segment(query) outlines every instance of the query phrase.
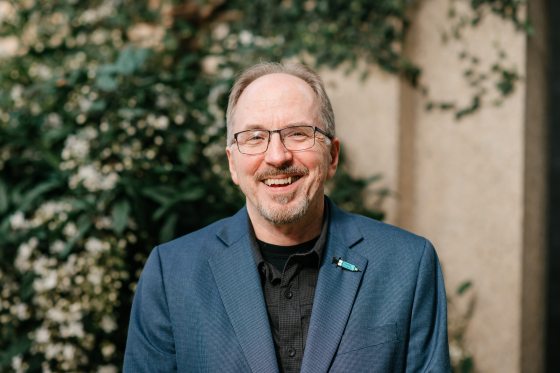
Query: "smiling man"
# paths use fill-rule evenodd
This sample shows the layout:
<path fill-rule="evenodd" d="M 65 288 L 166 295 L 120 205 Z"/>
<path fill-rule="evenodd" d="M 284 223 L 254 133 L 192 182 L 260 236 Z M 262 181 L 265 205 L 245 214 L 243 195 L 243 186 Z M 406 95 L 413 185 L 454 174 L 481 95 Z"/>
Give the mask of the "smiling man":
<path fill-rule="evenodd" d="M 243 72 L 232 87 L 227 112 L 227 153 L 232 180 L 246 196 L 246 206 L 232 217 L 155 248 L 147 262 L 138 285 L 132 309 L 124 366 L 125 372 L 388 372 L 449 372 L 445 291 L 440 267 L 433 247 L 426 239 L 394 227 L 340 210 L 324 194 L 324 183 L 336 173 L 340 146 L 335 134 L 334 114 L 320 77 L 306 66 L 260 63 Z"/>

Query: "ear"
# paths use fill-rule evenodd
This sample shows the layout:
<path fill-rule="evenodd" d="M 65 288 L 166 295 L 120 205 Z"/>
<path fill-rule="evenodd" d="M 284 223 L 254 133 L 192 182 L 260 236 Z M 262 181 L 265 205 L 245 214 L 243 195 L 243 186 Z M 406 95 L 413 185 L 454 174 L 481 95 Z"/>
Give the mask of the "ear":
<path fill-rule="evenodd" d="M 229 168 L 231 177 L 234 184 L 239 185 L 238 178 L 236 170 L 235 163 L 233 159 L 233 155 L 231 150 L 231 146 L 226 146 L 226 153 L 228 160 Z"/>
<path fill-rule="evenodd" d="M 328 167 L 327 175 L 327 179 L 331 179 L 335 175 L 337 168 L 339 160 L 340 147 L 340 143 L 339 139 L 336 137 L 331 140 L 330 153 L 330 161 Z"/>

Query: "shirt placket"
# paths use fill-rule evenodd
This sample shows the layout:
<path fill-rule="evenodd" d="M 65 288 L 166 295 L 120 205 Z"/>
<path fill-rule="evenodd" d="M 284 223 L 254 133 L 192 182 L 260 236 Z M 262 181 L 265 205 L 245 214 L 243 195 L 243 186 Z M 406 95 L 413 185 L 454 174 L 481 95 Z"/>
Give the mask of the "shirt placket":
<path fill-rule="evenodd" d="M 280 290 L 278 297 L 279 330 L 281 338 L 283 364 L 285 372 L 298 372 L 300 368 L 301 358 L 303 351 L 303 340 L 300 310 L 299 291 L 299 279 L 297 273 L 299 264 L 295 258 L 290 258 L 282 275 Z"/>

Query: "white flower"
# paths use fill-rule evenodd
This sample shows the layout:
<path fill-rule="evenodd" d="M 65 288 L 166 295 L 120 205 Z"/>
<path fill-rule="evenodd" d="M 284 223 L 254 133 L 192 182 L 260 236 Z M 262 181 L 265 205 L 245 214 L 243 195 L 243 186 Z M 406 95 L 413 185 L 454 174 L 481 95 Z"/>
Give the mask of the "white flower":
<path fill-rule="evenodd" d="M 76 352 L 76 348 L 75 346 L 68 343 L 67 343 L 65 344 L 64 344 L 62 352 L 65 360 L 69 361 L 73 361 L 75 357 Z"/>
<path fill-rule="evenodd" d="M 49 342 L 51 337 L 51 333 L 50 332 L 45 326 L 41 326 L 40 328 L 35 331 L 35 342 L 42 344 L 50 343 Z"/>
<path fill-rule="evenodd" d="M 138 45 L 144 48 L 156 48 L 161 46 L 161 42 L 164 36 L 165 32 L 164 27 L 160 26 L 156 26 L 146 23 L 137 23 L 128 29 L 127 34 L 129 38 L 133 43 Z"/>
<path fill-rule="evenodd" d="M 113 365 L 103 365 L 105 366 L 100 366 L 98 370 L 98 373 L 117 373 L 117 367 Z"/>
<path fill-rule="evenodd" d="M 50 113 L 47 117 L 46 124 L 53 128 L 60 128 L 61 124 L 62 126 L 62 121 L 61 116 L 57 113 Z"/>
<path fill-rule="evenodd" d="M 221 23 L 216 27 L 214 28 L 212 32 L 215 39 L 217 40 L 221 40 L 228 36 L 230 29 L 229 31 L 229 26 L 225 23 Z"/>
<path fill-rule="evenodd" d="M 43 292 L 51 290 L 55 288 L 58 282 L 57 271 L 51 270 L 47 272 L 46 276 L 36 278 L 33 283 L 33 287 L 36 292 Z"/>
<path fill-rule="evenodd" d="M 56 323 L 60 323 L 66 320 L 67 318 L 67 314 L 58 308 L 54 307 L 49 309 L 48 310 L 46 314 L 46 318 Z"/>
<path fill-rule="evenodd" d="M 92 106 L 93 105 L 93 101 L 85 97 L 83 97 L 79 99 L 78 103 L 81 111 L 86 112 L 88 112 Z"/>
<path fill-rule="evenodd" d="M 101 190 L 110 190 L 114 188 L 120 177 L 115 172 L 111 172 L 105 175 L 101 173 L 92 165 L 85 165 L 78 168 L 78 173 L 70 177 L 69 184 L 70 188 L 76 188 L 78 184 L 82 183 L 85 188 L 93 192 Z"/>
<path fill-rule="evenodd" d="M 108 357 L 112 356 L 116 350 L 115 345 L 110 343 L 106 343 L 108 344 L 103 345 L 101 349 L 103 356 Z"/>
<path fill-rule="evenodd" d="M 30 314 L 29 311 L 29 307 L 24 303 L 18 303 L 20 304 L 12 305 L 12 306 L 10 310 L 12 314 L 16 316 L 19 320 L 25 320 L 29 319 Z"/>
<path fill-rule="evenodd" d="M 107 250 L 111 247 L 110 246 L 107 242 L 104 242 L 94 237 L 88 238 L 85 244 L 85 246 L 86 250 L 92 253 L 99 253 L 103 251 Z"/>
<path fill-rule="evenodd" d="M 28 271 L 31 267 L 31 263 L 30 259 L 34 250 L 35 250 L 38 245 L 38 240 L 34 237 L 28 241 L 20 245 L 18 249 L 18 253 L 14 263 L 17 269 L 22 272 Z"/>
<path fill-rule="evenodd" d="M 109 217 L 103 216 L 105 217 L 102 217 L 96 218 L 95 223 L 95 227 L 98 229 L 108 229 L 112 227 L 112 219 Z"/>
<path fill-rule="evenodd" d="M 61 325 L 60 328 L 60 334 L 63 338 L 76 337 L 81 338 L 85 335 L 82 323 L 77 321 L 72 321 L 65 325 Z"/>
<path fill-rule="evenodd" d="M 25 218 L 23 213 L 20 211 L 18 211 L 10 217 L 10 224 L 11 228 L 15 230 L 28 228 L 30 226 L 29 225 Z"/>
<path fill-rule="evenodd" d="M 76 224 L 72 222 L 70 222 L 66 224 L 63 230 L 63 234 L 67 237 L 69 238 L 73 238 L 78 232 L 78 230 Z"/>
<path fill-rule="evenodd" d="M 21 101 L 24 90 L 23 86 L 19 84 L 17 84 L 13 86 L 11 91 L 10 94 L 12 100 L 16 102 Z"/>
<path fill-rule="evenodd" d="M 10 57 L 16 55 L 18 51 L 19 45 L 20 47 L 18 40 L 16 36 L 8 36 L 10 37 L 5 37 L 0 39 L 0 58 Z M 1 18 L 1 9 L 0 11 L 0 18 Z M 0 19 L 0 23 L 1 23 L 1 19 Z"/>
<path fill-rule="evenodd" d="M 22 358 L 21 355 L 17 355 L 12 358 L 11 364 L 12 370 L 13 368 L 15 372 L 24 372 L 25 370 L 25 366 Z"/>
<path fill-rule="evenodd" d="M 103 330 L 107 333 L 109 333 L 115 330 L 116 330 L 117 326 L 115 321 L 111 316 L 107 315 L 104 315 L 102 319 L 100 325 L 102 329 Z"/>
<path fill-rule="evenodd" d="M 61 253 L 64 249 L 65 248 L 65 244 L 64 242 L 60 240 L 57 240 L 53 242 L 50 247 L 50 250 L 52 254 L 57 254 Z"/>
<path fill-rule="evenodd" d="M 246 45 L 250 44 L 253 40 L 253 34 L 246 30 L 243 30 L 239 35 L 239 40 L 241 44 Z"/>
<path fill-rule="evenodd" d="M 87 275 L 87 279 L 91 284 L 96 285 L 100 285 L 102 282 L 103 272 L 101 268 L 97 267 L 92 267 Z"/>
<path fill-rule="evenodd" d="M 45 346 L 45 356 L 48 360 L 53 359 L 62 351 L 62 344 L 58 343 L 50 343 Z"/>
<path fill-rule="evenodd" d="M 61 154 L 63 159 L 66 160 L 72 159 L 83 160 L 88 156 L 90 150 L 89 141 L 76 135 L 72 135 L 66 138 L 64 147 Z"/>
<path fill-rule="evenodd" d="M 160 117 L 150 119 L 149 117 L 148 119 L 148 123 L 152 125 L 155 129 L 161 130 L 165 130 L 168 128 L 169 122 L 169 118 L 165 116 L 158 116 Z"/>
<path fill-rule="evenodd" d="M 159 130 L 166 130 L 168 125 L 169 125 L 169 118 L 164 116 L 161 116 L 156 119 L 155 128 Z"/>
<path fill-rule="evenodd" d="M 60 202 L 48 201 L 42 204 L 35 213 L 31 222 L 33 227 L 38 227 L 51 220 L 54 218 L 58 218 L 58 220 L 65 220 L 67 216 L 66 212 L 71 211 L 72 207 L 69 203 L 65 202 Z"/>

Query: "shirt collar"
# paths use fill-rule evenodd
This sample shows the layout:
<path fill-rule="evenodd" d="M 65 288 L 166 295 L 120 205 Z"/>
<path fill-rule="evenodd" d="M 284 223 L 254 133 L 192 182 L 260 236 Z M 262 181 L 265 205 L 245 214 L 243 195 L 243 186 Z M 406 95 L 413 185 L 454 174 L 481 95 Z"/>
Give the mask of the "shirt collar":
<path fill-rule="evenodd" d="M 295 254 L 293 255 L 303 256 L 312 255 L 316 257 L 317 268 L 320 268 L 322 258 L 328 234 L 328 229 L 330 221 L 330 208 L 325 198 L 323 221 L 321 231 L 319 237 L 311 250 L 305 253 Z M 249 224 L 250 242 L 255 261 L 260 273 L 262 273 L 264 267 L 267 267 L 256 239 L 256 236 L 248 214 L 247 217 Z"/>

